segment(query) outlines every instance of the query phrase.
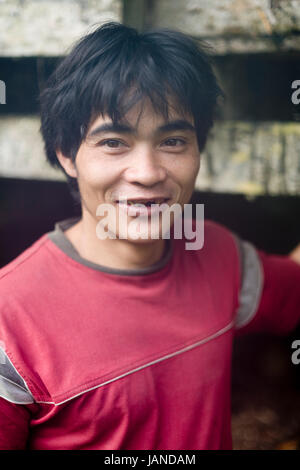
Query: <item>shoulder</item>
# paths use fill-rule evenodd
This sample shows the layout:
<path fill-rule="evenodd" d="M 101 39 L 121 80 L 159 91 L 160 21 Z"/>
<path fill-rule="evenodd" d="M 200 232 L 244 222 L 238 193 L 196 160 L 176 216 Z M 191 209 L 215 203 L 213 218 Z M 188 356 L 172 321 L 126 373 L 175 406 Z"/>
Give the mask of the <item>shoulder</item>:
<path fill-rule="evenodd" d="M 13 403 L 32 403 L 33 397 L 45 396 L 45 388 L 33 365 L 41 353 L 43 343 L 47 335 L 47 315 L 50 319 L 55 299 L 51 287 L 58 271 L 58 259 L 51 248 L 52 243 L 47 234 L 45 234 L 7 265 L 0 269 L 0 353 L 2 348 L 2 361 L 0 365 L 0 396 Z M 7 386 L 7 377 L 10 381 Z"/>
<path fill-rule="evenodd" d="M 230 285 L 238 286 L 240 282 L 241 266 L 239 243 L 239 238 L 236 234 L 226 227 L 209 219 L 204 224 L 204 233 L 203 256 L 207 261 L 207 270 L 214 272 L 214 278 L 218 278 L 223 284 L 228 284 L 228 289 Z"/>
<path fill-rule="evenodd" d="M 184 219 L 183 223 L 184 231 L 183 241 L 185 244 L 185 248 L 188 252 L 190 250 L 198 254 L 203 259 L 218 256 L 225 259 L 233 258 L 237 261 L 239 257 L 239 240 L 237 235 L 229 229 L 221 224 L 211 220 L 192 218 L 194 219 Z M 190 241 L 190 246 L 186 243 Z"/>
<path fill-rule="evenodd" d="M 181 240 L 176 240 L 180 260 L 180 267 L 186 266 L 186 273 L 195 273 L 198 277 L 201 272 L 206 280 L 211 285 L 213 290 L 217 287 L 224 292 L 233 292 L 234 296 L 239 289 L 241 270 L 241 264 L 238 237 L 234 232 L 220 224 L 210 220 L 200 219 L 184 219 L 184 235 Z"/>
<path fill-rule="evenodd" d="M 211 220 L 206 220 L 204 223 L 204 229 L 206 237 L 206 243 L 210 245 L 214 243 L 221 244 L 230 244 L 235 247 L 237 246 L 237 237 L 235 233 L 226 227 L 221 224 Z"/>
<path fill-rule="evenodd" d="M 18 312 L 22 310 L 30 309 L 32 305 L 37 305 L 47 298 L 49 289 L 49 285 L 53 285 L 58 276 L 59 270 L 59 257 L 52 247 L 53 243 L 46 233 L 8 264 L 0 269 L 0 317 L 1 323 L 0 328 L 5 323 L 5 319 L 12 318 L 12 312 Z"/>
<path fill-rule="evenodd" d="M 50 241 L 46 233 L 41 237 L 12 261 L 0 269 L 0 292 L 13 286 L 18 288 L 30 281 L 35 274 L 37 274 L 39 266 L 41 266 L 47 255 L 47 246 Z"/>

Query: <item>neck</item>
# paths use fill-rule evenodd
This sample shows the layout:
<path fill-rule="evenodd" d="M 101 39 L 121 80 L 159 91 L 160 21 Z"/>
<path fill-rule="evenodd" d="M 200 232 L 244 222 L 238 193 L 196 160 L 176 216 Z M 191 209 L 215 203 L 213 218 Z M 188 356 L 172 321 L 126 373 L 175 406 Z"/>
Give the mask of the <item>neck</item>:
<path fill-rule="evenodd" d="M 129 241 L 125 239 L 114 239 L 108 238 L 104 240 L 99 239 L 96 234 L 96 228 L 98 221 L 96 221 L 87 213 L 83 211 L 82 219 L 64 233 L 71 242 L 81 257 L 87 260 L 97 264 L 115 269 L 139 269 L 148 267 L 156 263 L 162 258 L 165 248 L 165 239 L 157 239 L 147 243 L 138 243 L 133 241 Z"/>

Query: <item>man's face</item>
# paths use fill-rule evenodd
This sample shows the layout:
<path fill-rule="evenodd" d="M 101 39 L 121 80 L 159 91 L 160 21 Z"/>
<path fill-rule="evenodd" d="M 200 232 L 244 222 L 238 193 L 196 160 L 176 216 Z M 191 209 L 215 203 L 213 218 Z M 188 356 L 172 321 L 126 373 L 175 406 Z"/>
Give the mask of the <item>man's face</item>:
<path fill-rule="evenodd" d="M 120 126 L 113 126 L 111 119 L 107 117 L 98 117 L 91 125 L 76 157 L 75 166 L 82 203 L 82 209 L 88 213 L 97 223 L 100 219 L 96 216 L 97 207 L 101 204 L 111 204 L 114 208 L 118 221 L 120 210 L 123 216 L 122 223 L 117 223 L 114 229 L 116 237 L 122 236 L 123 224 L 125 220 L 128 226 L 138 215 L 141 222 L 139 226 L 148 223 L 152 213 L 150 208 L 144 209 L 143 213 L 134 210 L 132 204 L 141 203 L 145 205 L 155 202 L 156 204 L 165 203 L 170 206 L 175 203 L 181 206 L 188 202 L 193 191 L 196 177 L 200 166 L 200 158 L 196 135 L 192 118 L 188 117 L 184 118 L 175 111 L 170 111 L 169 122 L 164 121 L 163 117 L 155 113 L 152 107 L 147 101 L 141 105 L 137 105 L 127 113 Z M 159 224 L 159 232 L 161 238 L 161 218 Z M 121 203 L 126 199 L 128 204 Z"/>

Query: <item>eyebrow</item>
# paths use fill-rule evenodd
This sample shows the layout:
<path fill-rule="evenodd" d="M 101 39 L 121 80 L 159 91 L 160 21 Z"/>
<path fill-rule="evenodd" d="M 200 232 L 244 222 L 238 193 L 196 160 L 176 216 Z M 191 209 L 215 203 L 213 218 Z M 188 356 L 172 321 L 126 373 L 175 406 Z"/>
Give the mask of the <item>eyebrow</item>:
<path fill-rule="evenodd" d="M 124 134 L 137 134 L 137 129 L 125 124 L 119 123 L 110 123 L 105 123 L 97 127 L 93 131 L 89 132 L 87 137 L 92 137 L 100 134 L 106 132 L 114 132 Z M 186 131 L 195 132 L 195 127 L 189 122 L 183 119 L 179 119 L 177 120 L 171 121 L 158 127 L 153 134 L 159 134 L 172 131 L 182 131 L 182 130 Z"/>

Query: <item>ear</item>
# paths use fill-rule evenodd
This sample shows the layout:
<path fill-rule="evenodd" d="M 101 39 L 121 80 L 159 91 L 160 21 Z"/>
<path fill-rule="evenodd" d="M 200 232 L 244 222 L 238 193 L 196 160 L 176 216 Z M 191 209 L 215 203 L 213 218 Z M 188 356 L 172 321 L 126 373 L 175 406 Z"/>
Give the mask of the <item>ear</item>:
<path fill-rule="evenodd" d="M 77 170 L 75 165 L 71 158 L 72 157 L 67 157 L 60 152 L 62 151 L 57 151 L 56 154 L 59 161 L 61 165 L 64 169 L 65 171 L 70 177 L 77 178 Z"/>

